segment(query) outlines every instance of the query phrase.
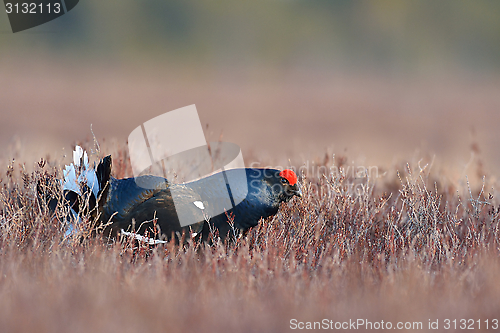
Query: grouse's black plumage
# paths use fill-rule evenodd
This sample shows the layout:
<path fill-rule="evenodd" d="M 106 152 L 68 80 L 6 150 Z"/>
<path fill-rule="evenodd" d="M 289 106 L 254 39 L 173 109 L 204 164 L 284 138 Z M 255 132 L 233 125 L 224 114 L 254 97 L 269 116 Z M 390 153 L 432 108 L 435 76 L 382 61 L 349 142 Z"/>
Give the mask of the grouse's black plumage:
<path fill-rule="evenodd" d="M 223 241 L 227 237 L 256 226 L 261 218 L 266 218 L 276 214 L 282 202 L 286 202 L 295 196 L 301 196 L 295 173 L 290 170 L 265 169 L 257 168 L 235 169 L 225 171 L 222 178 L 220 173 L 183 184 L 169 184 L 165 178 L 153 176 L 143 176 L 136 178 L 116 179 L 110 176 L 112 159 L 109 155 L 99 162 L 94 174 L 91 169 L 85 171 L 94 182 L 79 185 L 88 188 L 85 192 L 72 187 L 72 183 L 65 179 L 65 195 L 72 198 L 71 204 L 81 201 L 81 197 L 90 195 L 93 211 L 97 211 L 99 223 L 105 226 L 105 234 L 114 235 L 120 232 L 130 232 L 151 237 L 163 235 L 170 240 L 173 234 L 177 238 L 184 233 L 188 236 L 201 235 L 202 240 L 208 240 L 212 231 L 216 231 Z M 198 222 L 185 227 L 181 227 L 177 213 L 179 209 L 193 217 L 193 221 Z M 172 196 L 172 191 L 176 194 L 175 208 Z M 229 192 L 233 206 L 227 200 Z M 81 176 L 77 174 L 77 181 L 81 183 Z M 93 185 L 98 182 L 98 189 Z M 230 226 L 228 220 L 235 224 Z M 228 179 L 232 180 L 229 187 Z"/>
<path fill-rule="evenodd" d="M 122 230 L 142 234 L 148 233 L 149 237 L 164 235 L 169 239 L 173 233 L 177 237 L 184 233 L 195 236 L 202 231 L 204 221 L 201 217 L 198 223 L 185 227 L 181 227 L 176 211 L 170 190 L 171 186 L 165 179 L 153 176 L 141 176 L 140 184 L 147 187 L 138 186 L 135 178 L 118 179 L 112 178 L 108 182 L 109 190 L 102 209 L 101 218 L 102 223 L 112 222 L 107 230 L 113 234 Z M 194 215 L 199 215 L 199 209 L 194 203 L 199 201 L 199 196 L 192 190 L 186 187 L 181 187 L 180 191 L 183 201 L 178 209 L 186 209 Z"/>
<path fill-rule="evenodd" d="M 245 231 L 252 227 L 256 226 L 261 218 L 266 218 L 276 214 L 282 202 L 287 202 L 294 196 L 301 196 L 301 192 L 295 179 L 288 177 L 284 177 L 283 171 L 275 169 L 249 168 L 245 168 L 246 180 L 242 179 L 247 184 L 231 184 L 231 190 L 233 197 L 239 197 L 238 192 L 247 189 L 247 193 L 244 197 L 242 201 L 233 208 L 227 210 L 227 214 L 223 213 L 210 218 L 209 222 L 204 225 L 203 232 L 203 240 L 208 238 L 211 227 L 215 227 L 222 240 L 234 232 Z M 203 202 L 207 202 L 207 206 L 216 205 L 224 201 L 220 198 L 224 196 L 226 188 L 215 185 L 218 176 L 217 174 L 192 182 L 185 185 L 201 195 Z M 238 169 L 226 170 L 227 178 L 231 178 L 231 174 L 236 174 L 240 172 Z M 235 231 L 228 222 L 228 216 L 232 217 Z"/>
<path fill-rule="evenodd" d="M 226 183 L 220 181 L 221 175 L 217 174 L 184 184 L 169 184 L 165 178 L 150 176 L 143 176 L 139 181 L 135 178 L 119 179 L 111 178 L 109 182 L 109 192 L 103 206 L 102 218 L 103 222 L 113 221 L 112 228 L 116 230 L 125 230 L 132 229 L 132 224 L 135 220 L 135 229 L 140 235 L 153 227 L 153 218 L 163 233 L 168 239 L 172 233 L 187 231 L 194 233 L 202 233 L 203 240 L 208 240 L 210 230 L 216 230 L 223 241 L 228 234 L 239 233 L 257 225 L 260 219 L 269 217 L 276 214 L 282 202 L 287 202 L 294 196 L 301 196 L 295 173 L 289 170 L 282 171 L 275 169 L 244 168 L 246 177 L 238 177 L 241 173 L 241 169 L 226 170 L 224 177 L 234 180 L 229 188 Z M 200 218 L 198 223 L 192 225 L 188 228 L 182 228 L 179 223 L 170 190 L 175 188 L 177 194 L 182 193 L 180 202 L 195 214 L 199 213 L 199 208 L 194 202 L 201 203 L 205 211 L 222 212 L 214 216 L 205 215 L 205 219 Z M 225 207 L 228 189 L 233 198 L 240 198 L 241 202 L 233 207 Z M 228 217 L 233 221 L 233 227 L 228 222 Z"/>

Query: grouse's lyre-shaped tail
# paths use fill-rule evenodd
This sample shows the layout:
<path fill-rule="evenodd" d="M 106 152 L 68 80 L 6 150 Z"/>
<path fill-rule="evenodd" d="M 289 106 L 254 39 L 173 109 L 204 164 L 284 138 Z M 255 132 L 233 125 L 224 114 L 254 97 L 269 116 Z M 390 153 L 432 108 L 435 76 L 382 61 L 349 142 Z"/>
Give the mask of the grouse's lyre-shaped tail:
<path fill-rule="evenodd" d="M 81 222 L 81 216 L 88 214 L 93 218 L 96 218 L 100 212 L 108 194 L 111 169 L 111 157 L 108 156 L 102 159 L 96 168 L 90 166 L 87 153 L 80 146 L 76 146 L 73 152 L 73 163 L 66 165 L 63 171 L 63 179 L 59 182 L 58 187 L 62 194 L 58 199 L 40 195 L 42 186 L 38 185 L 39 191 L 39 195 L 47 204 L 51 215 L 55 213 L 58 208 L 63 208 L 63 212 L 67 213 L 65 220 L 67 224 L 65 232 L 66 237 L 75 233 L 77 224 Z"/>

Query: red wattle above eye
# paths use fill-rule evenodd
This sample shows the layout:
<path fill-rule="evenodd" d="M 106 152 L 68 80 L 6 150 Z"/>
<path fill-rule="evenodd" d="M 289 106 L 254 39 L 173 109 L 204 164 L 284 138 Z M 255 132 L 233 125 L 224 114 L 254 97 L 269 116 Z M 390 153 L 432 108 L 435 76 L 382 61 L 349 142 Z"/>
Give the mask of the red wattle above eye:
<path fill-rule="evenodd" d="M 291 185 L 295 185 L 297 181 L 297 177 L 294 171 L 288 169 L 284 169 L 286 170 L 281 171 L 279 175 L 284 178 L 287 179 L 290 184 Z"/>

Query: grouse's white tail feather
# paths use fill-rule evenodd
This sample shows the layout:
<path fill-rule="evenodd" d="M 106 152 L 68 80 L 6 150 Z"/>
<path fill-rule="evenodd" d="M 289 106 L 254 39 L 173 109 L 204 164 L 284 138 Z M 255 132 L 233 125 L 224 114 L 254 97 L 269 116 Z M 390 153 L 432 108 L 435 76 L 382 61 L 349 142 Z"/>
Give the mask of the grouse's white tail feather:
<path fill-rule="evenodd" d="M 63 171 L 63 176 L 62 185 L 63 191 L 72 191 L 81 196 L 83 195 L 82 190 L 82 184 L 86 184 L 97 200 L 100 188 L 95 168 L 89 166 L 88 156 L 86 151 L 81 147 L 77 145 L 73 153 L 73 163 L 66 165 Z M 68 218 L 65 233 L 65 237 L 70 237 L 76 233 L 76 227 L 81 221 L 79 214 L 71 207 Z"/>
<path fill-rule="evenodd" d="M 73 154 L 73 163 L 66 165 L 63 171 L 63 190 L 69 190 L 81 195 L 82 195 L 80 183 L 84 183 L 89 187 L 96 198 L 98 198 L 99 189 L 99 184 L 96 172 L 94 168 L 89 167 L 88 157 L 87 152 L 77 145 Z"/>
<path fill-rule="evenodd" d="M 88 165 L 88 156 L 86 152 L 86 151 L 83 150 L 83 148 L 77 145 L 75 148 L 75 151 L 73 151 L 73 164 L 79 167 L 83 156 L 83 163 L 84 165 Z"/>

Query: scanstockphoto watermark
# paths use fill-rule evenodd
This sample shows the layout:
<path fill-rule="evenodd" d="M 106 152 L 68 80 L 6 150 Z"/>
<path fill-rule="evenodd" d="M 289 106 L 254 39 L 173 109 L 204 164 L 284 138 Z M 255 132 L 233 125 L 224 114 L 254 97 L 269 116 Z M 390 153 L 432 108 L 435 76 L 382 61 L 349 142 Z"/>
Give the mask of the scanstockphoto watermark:
<path fill-rule="evenodd" d="M 261 180 L 266 178 L 272 190 L 272 195 L 279 196 L 301 193 L 300 189 L 294 182 L 284 186 L 288 180 L 275 181 L 281 177 L 281 170 L 292 169 L 298 176 L 322 178 L 325 174 L 328 179 L 335 179 L 342 182 L 342 189 L 345 194 L 347 180 L 352 188 L 347 188 L 348 191 L 366 193 L 366 185 L 371 177 L 378 178 L 378 168 L 349 165 L 326 167 L 307 162 L 299 168 L 275 167 L 262 168 L 254 162 L 250 169 L 246 169 L 241 149 L 238 145 L 228 142 L 206 142 L 202 125 L 195 105 L 191 105 L 164 113 L 146 121 L 132 130 L 128 137 L 128 149 L 136 186 L 147 189 L 169 188 L 180 223 L 182 227 L 200 222 L 207 216 L 218 216 L 235 207 L 246 199 L 249 187 L 257 194 L 262 191 Z M 181 187 L 167 186 L 178 181 L 186 183 L 209 175 L 217 180 L 213 189 L 214 193 L 219 193 L 219 205 L 208 206 L 194 214 L 189 210 L 183 210 L 184 193 Z M 316 191 L 320 193 L 337 193 L 340 188 L 329 183 L 324 184 L 320 182 Z"/>
<path fill-rule="evenodd" d="M 321 165 L 317 165 L 313 162 L 307 161 L 299 167 L 287 166 L 277 166 L 263 165 L 258 162 L 254 162 L 249 166 L 253 168 L 274 169 L 292 169 L 297 175 L 301 177 L 302 186 L 308 186 L 309 190 L 322 196 L 326 195 L 332 196 L 340 194 L 334 186 L 342 186 L 344 193 L 356 194 L 360 195 L 366 192 L 369 187 L 374 185 L 376 180 L 380 177 L 379 166 L 373 166 L 357 165 L 353 162 L 339 167 L 333 164 L 331 166 Z"/>
<path fill-rule="evenodd" d="M 291 169 L 298 175 L 300 175 L 305 178 L 314 179 L 312 178 L 320 179 L 325 176 L 338 178 L 339 177 L 344 177 L 347 179 L 375 179 L 379 178 L 379 166 L 374 166 L 356 165 L 354 161 L 347 165 L 339 166 L 332 164 L 331 166 L 323 165 L 319 165 L 319 166 L 312 162 L 306 161 L 298 168 L 291 166 L 277 166 L 263 165 L 259 162 L 253 162 L 249 167 L 256 168 Z"/>
<path fill-rule="evenodd" d="M 300 321 L 296 319 L 290 319 L 290 329 L 297 330 L 320 330 L 318 329 L 327 330 L 380 330 L 392 329 L 405 330 L 423 330 L 423 322 L 418 321 L 412 322 L 394 322 L 381 320 L 379 321 L 371 321 L 367 319 L 358 319 L 354 320 L 350 319 L 347 321 L 337 321 L 325 318 L 320 321 Z"/>
<path fill-rule="evenodd" d="M 497 331 L 500 326 L 499 319 L 495 318 L 459 318 L 452 319 L 448 318 L 444 319 L 429 319 L 425 322 L 417 321 L 399 321 L 395 322 L 382 320 L 378 321 L 374 321 L 366 319 L 350 319 L 347 321 L 337 321 L 325 318 L 320 321 L 300 321 L 296 319 L 290 319 L 290 329 L 297 330 L 385 330 L 389 329 L 404 330 L 424 330 L 437 330 L 441 329 L 448 330 L 488 330 Z"/>

